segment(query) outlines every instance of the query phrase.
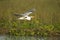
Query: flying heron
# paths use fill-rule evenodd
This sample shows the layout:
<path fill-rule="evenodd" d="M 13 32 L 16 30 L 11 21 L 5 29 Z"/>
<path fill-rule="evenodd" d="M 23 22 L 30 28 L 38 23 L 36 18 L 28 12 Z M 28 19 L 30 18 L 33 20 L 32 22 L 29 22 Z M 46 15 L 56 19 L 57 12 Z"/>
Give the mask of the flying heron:
<path fill-rule="evenodd" d="M 35 9 L 31 9 L 26 12 L 22 14 L 16 14 L 18 13 L 14 14 L 17 16 L 22 16 L 17 19 L 21 20 L 31 20 L 31 19 L 35 17 L 33 16 L 28 16 L 31 14 L 35 11 Z"/>

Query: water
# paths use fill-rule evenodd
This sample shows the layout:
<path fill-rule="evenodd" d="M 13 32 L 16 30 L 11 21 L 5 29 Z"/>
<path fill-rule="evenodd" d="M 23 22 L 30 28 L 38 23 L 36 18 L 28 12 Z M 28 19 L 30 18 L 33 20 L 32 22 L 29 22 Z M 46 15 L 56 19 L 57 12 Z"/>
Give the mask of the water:
<path fill-rule="evenodd" d="M 60 37 L 39 37 L 27 36 L 0 36 L 0 40 L 60 40 Z"/>

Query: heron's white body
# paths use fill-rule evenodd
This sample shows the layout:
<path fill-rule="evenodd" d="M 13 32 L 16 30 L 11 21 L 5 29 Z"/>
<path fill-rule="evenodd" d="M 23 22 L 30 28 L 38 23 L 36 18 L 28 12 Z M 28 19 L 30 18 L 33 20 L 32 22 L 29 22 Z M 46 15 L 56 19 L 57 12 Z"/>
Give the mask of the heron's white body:
<path fill-rule="evenodd" d="M 30 10 L 24 13 L 25 14 L 20 14 L 23 16 L 17 19 L 21 20 L 32 20 L 30 19 L 34 17 L 30 16 L 29 16 L 34 10 L 35 12 L 35 9 L 31 9 L 33 10 Z M 19 14 L 15 14 L 17 16 L 21 16 Z"/>
<path fill-rule="evenodd" d="M 31 17 L 26 17 L 28 18 L 24 18 L 27 20 L 31 20 Z"/>
<path fill-rule="evenodd" d="M 31 17 L 29 16 L 25 17 L 21 17 L 17 19 L 24 20 L 31 20 Z"/>

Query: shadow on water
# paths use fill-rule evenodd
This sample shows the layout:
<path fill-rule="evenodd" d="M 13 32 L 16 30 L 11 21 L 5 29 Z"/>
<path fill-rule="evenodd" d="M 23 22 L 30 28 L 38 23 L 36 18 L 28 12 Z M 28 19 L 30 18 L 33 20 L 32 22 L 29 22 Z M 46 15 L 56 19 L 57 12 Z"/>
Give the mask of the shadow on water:
<path fill-rule="evenodd" d="M 60 37 L 39 37 L 27 36 L 0 36 L 0 40 L 60 40 Z"/>

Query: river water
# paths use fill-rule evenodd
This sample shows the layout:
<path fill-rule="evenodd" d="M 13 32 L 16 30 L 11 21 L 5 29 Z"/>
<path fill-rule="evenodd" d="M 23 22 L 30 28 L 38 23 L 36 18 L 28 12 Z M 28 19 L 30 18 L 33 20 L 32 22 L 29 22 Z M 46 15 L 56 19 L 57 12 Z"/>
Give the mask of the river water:
<path fill-rule="evenodd" d="M 0 40 L 60 40 L 60 37 L 39 37 L 27 36 L 0 36 Z"/>

